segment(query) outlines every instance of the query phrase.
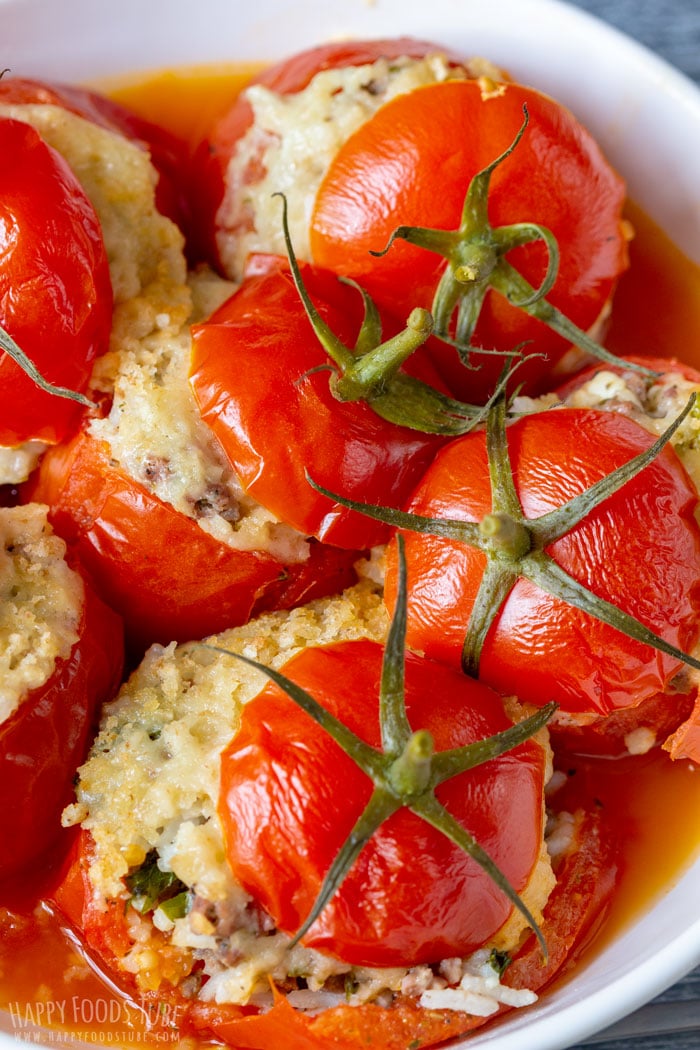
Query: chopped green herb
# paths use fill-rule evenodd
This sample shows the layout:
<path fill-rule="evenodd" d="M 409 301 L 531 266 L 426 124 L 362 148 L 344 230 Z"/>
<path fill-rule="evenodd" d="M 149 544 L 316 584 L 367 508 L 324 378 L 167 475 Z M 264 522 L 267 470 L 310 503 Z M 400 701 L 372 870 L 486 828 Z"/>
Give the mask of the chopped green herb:
<path fill-rule="evenodd" d="M 508 952 L 496 949 L 492 949 L 489 958 L 489 965 L 498 975 L 500 979 L 512 962 L 512 958 Z"/>
<path fill-rule="evenodd" d="M 184 890 L 176 895 L 161 902 L 158 907 L 170 921 L 174 921 L 185 916 L 188 912 L 191 904 L 191 894 L 188 890 Z"/>
<path fill-rule="evenodd" d="M 344 992 L 346 1000 L 349 1001 L 354 994 L 358 991 L 359 985 L 358 981 L 350 974 L 346 974 L 344 981 Z"/>
<path fill-rule="evenodd" d="M 151 851 L 142 865 L 126 876 L 125 883 L 132 896 L 130 902 L 131 906 L 141 914 L 145 914 L 154 910 L 165 902 L 177 897 L 188 890 L 185 886 L 172 872 L 162 871 L 157 865 L 157 855 L 156 851 Z"/>

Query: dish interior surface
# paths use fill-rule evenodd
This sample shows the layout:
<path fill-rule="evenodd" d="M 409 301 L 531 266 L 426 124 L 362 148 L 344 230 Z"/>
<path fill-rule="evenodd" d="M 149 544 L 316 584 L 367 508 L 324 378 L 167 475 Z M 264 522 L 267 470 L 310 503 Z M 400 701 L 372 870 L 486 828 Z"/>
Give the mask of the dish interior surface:
<path fill-rule="evenodd" d="M 507 68 L 516 79 L 530 83 L 569 105 L 599 140 L 612 163 L 625 175 L 631 198 L 664 229 L 691 260 L 700 261 L 700 92 L 677 72 L 633 42 L 579 10 L 550 0 L 435 0 L 429 5 L 399 0 L 261 0 L 245 9 L 229 0 L 199 0 L 195 21 L 188 0 L 122 0 L 117 12 L 91 0 L 0 0 L 0 62 L 19 75 L 88 82 L 143 70 L 237 61 L 269 61 L 316 43 L 345 36 L 417 36 L 485 57 Z M 664 989 L 700 960 L 700 917 L 696 919 L 700 864 L 700 859 L 643 916 L 584 960 L 573 977 L 535 1006 L 454 1045 L 495 1050 L 522 1050 L 523 1046 L 560 1050 L 618 1019 Z M 15 1045 L 0 1033 L 0 1045 Z"/>

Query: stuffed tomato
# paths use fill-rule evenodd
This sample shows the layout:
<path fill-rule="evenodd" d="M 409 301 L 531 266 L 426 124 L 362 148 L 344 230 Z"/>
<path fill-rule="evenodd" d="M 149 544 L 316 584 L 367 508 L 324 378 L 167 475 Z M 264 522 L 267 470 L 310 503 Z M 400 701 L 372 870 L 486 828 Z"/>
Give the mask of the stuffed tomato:
<path fill-rule="evenodd" d="M 326 599 L 288 613 L 277 612 L 209 640 L 164 652 L 154 648 L 105 714 L 100 735 L 80 775 L 76 801 L 66 818 L 83 826 L 75 856 L 54 898 L 127 994 L 178 1006 L 181 1031 L 216 1037 L 235 1047 L 273 1048 L 284 1026 L 303 1046 L 359 1047 L 372 1026 L 381 1025 L 385 1045 L 398 1050 L 408 1031 L 430 1045 L 479 1025 L 502 1010 L 524 1005 L 570 961 L 606 907 L 615 882 L 615 854 L 595 819 L 578 814 L 563 850 L 551 858 L 544 843 L 544 785 L 551 762 L 540 716 L 527 728 L 517 704 L 507 709 L 489 689 L 419 657 L 407 657 L 404 702 L 409 739 L 430 733 L 437 770 L 443 750 L 454 757 L 505 731 L 511 740 L 462 772 L 452 768 L 431 803 L 496 860 L 529 920 L 480 864 L 441 834 L 418 817 L 423 793 L 411 787 L 393 816 L 377 825 L 342 881 L 337 895 L 297 944 L 293 938 L 372 789 L 334 737 L 299 709 L 276 683 L 266 686 L 263 665 L 316 697 L 321 709 L 374 754 L 391 752 L 385 725 L 382 645 L 388 629 L 380 595 L 367 581 L 338 598 Z M 540 951 L 527 938 L 528 921 L 537 922 L 551 955 L 545 966 Z M 436 681 L 446 688 L 447 710 L 432 703 Z M 511 809 L 501 788 L 504 777 L 515 790 L 519 805 Z M 348 668 L 352 671 L 354 704 L 347 704 Z M 512 956 L 514 979 L 502 975 Z M 125 764 L 126 753 L 144 758 Z M 207 731 L 199 732 L 206 711 Z"/>
<path fill-rule="evenodd" d="M 131 647 L 137 652 L 152 642 L 197 637 L 246 620 L 254 609 L 292 605 L 316 595 L 341 589 L 355 578 L 352 566 L 355 557 L 320 545 L 285 524 L 246 497 L 219 446 L 201 420 L 188 385 L 191 322 L 207 314 L 231 292 L 231 285 L 208 274 L 188 276 L 181 232 L 158 211 L 154 194 L 155 172 L 143 149 L 62 109 L 39 107 L 69 158 L 87 149 L 90 161 L 82 172 L 106 229 L 116 304 L 112 320 L 109 352 L 100 359 L 91 377 L 91 392 L 97 406 L 78 431 L 46 454 L 25 488 L 23 497 L 47 503 L 55 529 L 76 549 L 102 595 L 123 616 Z"/>
<path fill-rule="evenodd" d="M 221 267 L 230 275 L 240 275 L 248 251 L 282 251 L 281 227 L 269 195 L 283 191 L 289 198 L 292 240 L 299 256 L 355 279 L 381 304 L 403 316 L 416 306 L 433 310 L 438 338 L 431 341 L 430 351 L 455 395 L 482 404 L 499 375 L 505 356 L 525 342 L 532 352 L 519 378 L 531 388 L 540 387 L 573 343 L 593 349 L 586 333 L 600 331 L 618 278 L 626 267 L 628 230 L 623 221 L 624 186 L 588 133 L 568 110 L 533 89 L 514 83 L 487 63 L 458 62 L 434 49 L 419 53 L 397 41 L 372 59 L 372 48 L 326 61 L 325 52 L 291 58 L 289 78 L 277 69 L 247 90 L 206 142 L 225 192 L 212 195 L 218 207 L 213 225 Z M 308 112 L 320 115 L 311 125 Z"/>
<path fill-rule="evenodd" d="M 261 240 L 260 220 L 246 211 L 241 195 L 250 187 L 259 192 L 267 174 L 266 150 L 271 140 L 282 142 L 282 128 L 254 128 L 257 120 L 254 104 L 245 92 L 213 124 L 195 152 L 192 167 L 192 196 L 195 210 L 199 254 L 217 268 L 239 279 L 249 252 L 283 250 L 279 226 L 271 224 Z M 306 179 L 319 180 L 324 170 L 323 155 L 332 145 L 338 133 L 332 126 L 345 111 L 342 127 L 361 118 L 347 113 L 349 108 L 342 96 L 342 70 L 360 69 L 358 99 L 361 114 L 369 115 L 408 80 L 408 85 L 440 77 L 450 66 L 463 68 L 461 57 L 427 42 L 404 37 L 395 39 L 353 40 L 325 44 L 297 54 L 261 71 L 250 83 L 289 100 L 294 105 L 294 96 L 302 94 L 319 72 L 327 72 L 326 96 L 338 94 L 335 119 L 324 128 L 327 138 L 315 160 L 309 156 L 308 145 L 302 147 L 301 161 Z M 267 192 L 290 190 L 288 172 L 282 184 L 275 178 Z M 243 146 L 241 140 L 250 137 L 250 145 Z M 370 76 L 365 76 L 366 69 L 374 67 Z"/>
<path fill-rule="evenodd" d="M 0 527 L 2 534 L 0 632 L 2 636 L 2 687 L 0 701 L 0 880 L 27 873 L 41 855 L 45 855 L 60 834 L 62 810 L 71 797 L 75 773 L 88 747 L 101 703 L 115 694 L 122 672 L 123 645 L 121 620 L 98 599 L 76 570 L 65 559 L 65 544 L 49 529 L 45 507 L 30 506 L 0 509 Z"/>
<path fill-rule="evenodd" d="M 685 722 L 693 705 L 697 661 L 700 534 L 696 517 L 697 487 L 679 458 L 685 443 L 694 444 L 698 413 L 677 383 L 667 420 L 653 418 L 640 406 L 645 425 L 593 397 L 585 407 L 559 406 L 556 396 L 540 406 L 523 398 L 514 405 L 527 413 L 506 423 L 504 406 L 492 410 L 486 432 L 459 439 L 440 454 L 414 494 L 408 513 L 392 519 L 408 529 L 406 537 L 409 583 L 408 640 L 411 645 L 478 676 L 499 690 L 517 689 L 521 698 L 536 705 L 553 699 L 561 707 L 552 727 L 573 743 L 581 735 L 584 748 L 648 750 Z M 387 593 L 393 594 L 395 575 L 390 564 Z M 635 371 L 633 384 L 644 383 Z M 664 434 L 655 441 L 649 430 Z"/>

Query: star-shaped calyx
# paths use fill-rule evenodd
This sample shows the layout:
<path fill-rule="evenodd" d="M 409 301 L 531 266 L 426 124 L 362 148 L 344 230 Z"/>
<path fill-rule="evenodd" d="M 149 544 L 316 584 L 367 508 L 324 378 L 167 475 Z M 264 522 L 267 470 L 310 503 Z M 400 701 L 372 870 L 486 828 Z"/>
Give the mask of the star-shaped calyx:
<path fill-rule="evenodd" d="M 526 518 L 517 494 L 508 449 L 506 399 L 501 393 L 489 408 L 486 425 L 486 444 L 493 509 L 479 522 L 433 518 L 393 508 L 380 507 L 347 499 L 318 485 L 307 475 L 312 486 L 336 502 L 400 529 L 456 540 L 485 553 L 486 565 L 468 624 L 462 652 L 463 671 L 478 677 L 481 652 L 487 635 L 516 581 L 522 576 L 546 592 L 634 639 L 700 671 L 700 660 L 682 651 L 648 628 L 633 616 L 595 594 L 574 578 L 546 551 L 549 546 L 572 530 L 597 508 L 649 465 L 665 446 L 693 408 L 696 398 L 694 393 L 681 413 L 651 446 L 561 506 L 537 518 Z"/>
<path fill-rule="evenodd" d="M 488 290 L 493 289 L 512 305 L 540 321 L 566 340 L 597 359 L 610 364 L 618 364 L 618 358 L 596 342 L 546 299 L 557 278 L 560 254 L 556 237 L 545 225 L 526 221 L 494 228 L 489 221 L 489 197 L 491 177 L 498 167 L 516 150 L 528 127 L 529 115 L 525 104 L 523 121 L 513 141 L 504 152 L 471 179 L 465 196 L 459 227 L 453 230 L 401 225 L 395 228 L 385 248 L 369 253 L 377 257 L 385 255 L 395 240 L 401 240 L 444 257 L 448 263 L 436 289 L 431 307 L 434 335 L 455 346 L 464 364 L 472 368 L 471 354 L 492 352 L 472 345 L 472 337 Z M 547 269 L 541 284 L 535 289 L 506 258 L 512 250 L 536 241 L 544 242 L 547 252 Z M 650 370 L 640 365 L 632 365 L 634 370 L 650 375 Z"/>

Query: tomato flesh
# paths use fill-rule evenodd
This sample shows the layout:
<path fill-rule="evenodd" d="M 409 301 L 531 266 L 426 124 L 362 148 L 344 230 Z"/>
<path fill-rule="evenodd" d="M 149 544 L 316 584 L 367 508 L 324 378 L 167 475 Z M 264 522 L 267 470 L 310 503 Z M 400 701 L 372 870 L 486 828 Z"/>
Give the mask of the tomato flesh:
<path fill-rule="evenodd" d="M 123 630 L 120 618 L 99 600 L 86 584 L 84 605 L 78 630 L 79 637 L 68 657 L 56 661 L 55 669 L 45 684 L 29 693 L 12 716 L 0 725 L 0 881 L 24 871 L 55 842 L 61 830 L 60 814 L 72 797 L 75 771 L 85 755 L 101 703 L 112 697 L 120 682 L 123 660 Z"/>
<path fill-rule="evenodd" d="M 399 997 L 390 1008 L 372 1004 L 333 1007 L 313 1016 L 296 1012 L 276 990 L 272 1009 L 264 1013 L 249 1007 L 184 1000 L 178 990 L 165 987 L 142 998 L 176 1003 L 181 1033 L 220 1040 L 226 1045 L 251 1050 L 276 1050 L 293 1042 L 295 1050 L 361 1050 L 375 1042 L 380 1032 L 382 1050 L 403 1050 L 418 1038 L 423 1047 L 439 1044 L 486 1023 L 489 1018 L 478 1018 L 458 1011 L 426 1010 L 407 997 Z M 539 991 L 571 967 L 603 920 L 617 884 L 618 864 L 614 843 L 597 816 L 584 816 L 574 853 L 566 854 L 557 868 L 557 882 L 545 909 L 542 927 L 549 948 L 546 966 L 534 937 L 525 942 L 506 972 L 504 984 Z M 120 972 L 118 960 L 132 947 L 127 934 L 123 902 L 112 902 L 115 907 L 101 908 L 91 887 L 88 872 L 93 845 L 89 833 L 81 832 L 51 897 L 89 949 L 98 956 L 94 963 L 107 967 L 107 972 L 128 997 L 134 995 L 133 975 Z"/>
<path fill-rule="evenodd" d="M 219 228 L 217 213 L 224 197 L 228 175 L 228 166 L 240 140 L 253 122 L 253 111 L 246 98 L 240 95 L 226 113 L 217 121 L 197 148 L 193 157 L 191 198 L 196 220 L 193 225 L 199 256 L 219 268 L 221 260 L 216 238 Z M 301 92 L 319 71 L 372 63 L 381 58 L 413 57 L 418 59 L 435 52 L 446 54 L 445 49 L 424 41 L 406 37 L 387 39 L 346 41 L 324 44 L 299 53 L 265 69 L 250 81 L 283 95 Z M 249 179 L 254 180 L 256 173 L 255 164 L 250 166 Z M 457 64 L 461 59 L 451 52 L 446 53 Z"/>
<path fill-rule="evenodd" d="M 69 442 L 49 451 L 27 487 L 26 496 L 50 506 L 50 519 L 57 533 L 76 549 L 102 595 L 124 618 L 131 647 L 137 652 L 155 641 L 166 643 L 199 638 L 247 621 L 258 609 L 283 608 L 342 589 L 355 581 L 352 556 L 319 544 L 308 561 L 286 566 L 264 550 L 239 551 L 227 546 L 202 530 L 196 522 L 162 501 L 110 462 L 109 448 L 83 429 Z"/>

